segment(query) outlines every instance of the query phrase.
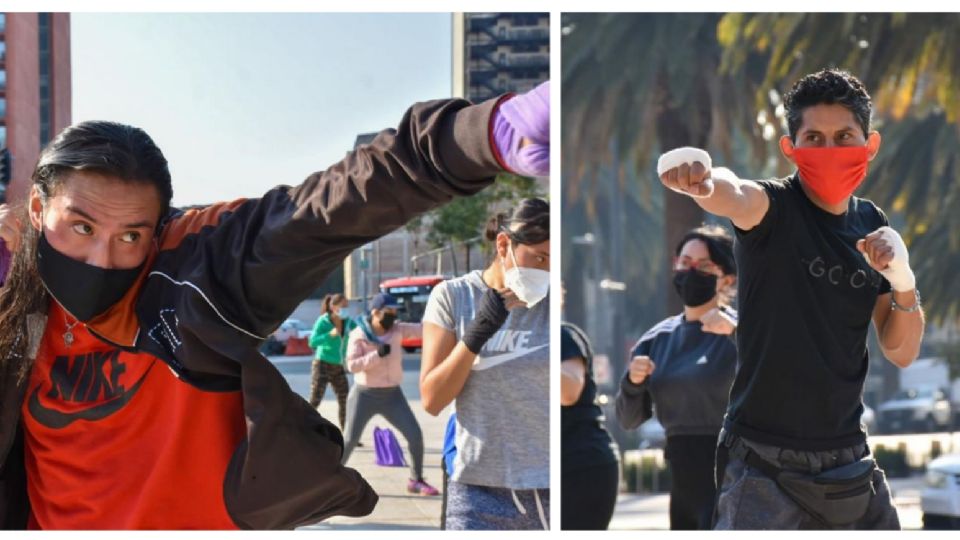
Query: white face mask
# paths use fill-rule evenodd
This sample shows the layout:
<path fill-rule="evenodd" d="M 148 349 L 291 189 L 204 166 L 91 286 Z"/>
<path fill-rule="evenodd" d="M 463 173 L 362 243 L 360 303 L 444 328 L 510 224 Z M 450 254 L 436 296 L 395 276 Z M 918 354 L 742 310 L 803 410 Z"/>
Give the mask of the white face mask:
<path fill-rule="evenodd" d="M 518 266 L 512 245 L 508 249 L 514 265 L 511 269 L 504 269 L 504 280 L 505 286 L 514 292 L 519 300 L 526 304 L 528 308 L 532 308 L 544 298 L 549 293 L 550 273 L 539 269 Z"/>

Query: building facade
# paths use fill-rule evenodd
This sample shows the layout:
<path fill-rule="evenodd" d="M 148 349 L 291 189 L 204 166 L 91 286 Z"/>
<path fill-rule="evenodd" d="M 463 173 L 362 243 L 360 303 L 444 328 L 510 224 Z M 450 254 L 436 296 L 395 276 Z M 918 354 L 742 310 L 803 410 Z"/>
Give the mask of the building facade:
<path fill-rule="evenodd" d="M 483 101 L 508 92 L 520 93 L 529 90 L 549 78 L 549 13 L 455 13 L 453 17 L 453 95 L 475 101 Z"/>
<path fill-rule="evenodd" d="M 454 13 L 452 21 L 452 76 L 451 95 L 478 102 L 493 98 L 507 92 L 522 93 L 549 79 L 549 13 Z M 368 298 L 379 291 L 379 284 L 388 279 L 404 276 L 438 274 L 452 276 L 483 267 L 489 262 L 489 255 L 480 241 L 435 249 L 426 240 L 428 224 L 417 230 L 400 229 L 353 252 L 344 262 L 344 283 L 346 296 L 356 299 Z M 369 143 L 376 134 L 358 135 L 355 146 Z M 546 179 L 541 179 L 540 190 L 545 193 L 549 191 Z"/>
<path fill-rule="evenodd" d="M 7 148 L 11 155 L 11 181 L 6 191 L 6 200 L 13 202 L 23 200 L 28 191 L 31 174 L 42 148 L 61 130 L 71 124 L 71 87 L 70 22 L 69 13 L 0 13 L 0 148 Z"/>

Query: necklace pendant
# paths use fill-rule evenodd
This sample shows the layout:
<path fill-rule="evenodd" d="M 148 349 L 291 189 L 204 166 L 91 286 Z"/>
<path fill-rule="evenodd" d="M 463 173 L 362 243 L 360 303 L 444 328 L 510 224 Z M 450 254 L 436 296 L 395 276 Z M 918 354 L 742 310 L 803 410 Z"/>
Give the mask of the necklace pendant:
<path fill-rule="evenodd" d="M 74 340 L 74 336 L 70 330 L 67 330 L 63 335 L 63 339 L 66 346 L 69 347 L 73 344 Z"/>

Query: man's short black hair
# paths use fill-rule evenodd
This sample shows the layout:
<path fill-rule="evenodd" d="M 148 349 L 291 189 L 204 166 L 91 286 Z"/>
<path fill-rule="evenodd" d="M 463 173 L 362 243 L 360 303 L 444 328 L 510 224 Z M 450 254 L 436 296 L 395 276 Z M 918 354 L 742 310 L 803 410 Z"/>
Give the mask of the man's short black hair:
<path fill-rule="evenodd" d="M 839 104 L 850 110 L 862 129 L 865 138 L 869 133 L 872 110 L 872 100 L 862 82 L 848 72 L 837 69 L 828 69 L 807 75 L 795 83 L 784 99 L 789 135 L 792 141 L 796 143 L 796 136 L 802 123 L 803 112 L 808 107 L 821 104 Z"/>

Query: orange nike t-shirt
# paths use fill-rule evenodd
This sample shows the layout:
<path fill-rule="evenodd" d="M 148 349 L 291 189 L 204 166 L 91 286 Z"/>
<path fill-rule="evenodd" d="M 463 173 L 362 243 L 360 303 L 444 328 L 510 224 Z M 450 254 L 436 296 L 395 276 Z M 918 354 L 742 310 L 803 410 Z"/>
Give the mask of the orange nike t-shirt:
<path fill-rule="evenodd" d="M 226 510 L 223 498 L 223 482 L 228 463 L 246 431 L 240 392 L 204 392 L 178 380 L 166 364 L 151 355 L 126 353 L 93 337 L 80 323 L 71 329 L 75 340 L 68 348 L 62 335 L 66 332 L 65 311 L 52 301 L 47 324 L 22 407 L 25 436 L 27 488 L 32 510 L 30 528 L 51 529 L 237 529 Z"/>

